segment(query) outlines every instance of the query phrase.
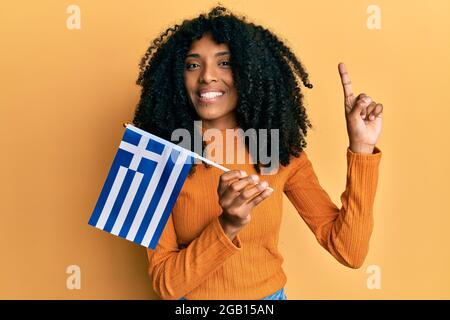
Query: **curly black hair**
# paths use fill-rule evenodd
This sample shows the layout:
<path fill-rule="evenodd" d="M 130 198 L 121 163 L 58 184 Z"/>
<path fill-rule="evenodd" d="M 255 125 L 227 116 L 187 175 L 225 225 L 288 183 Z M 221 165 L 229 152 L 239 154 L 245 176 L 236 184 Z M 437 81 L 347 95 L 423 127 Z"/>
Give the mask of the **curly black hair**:
<path fill-rule="evenodd" d="M 279 129 L 279 162 L 284 166 L 289 164 L 290 156 L 298 157 L 307 144 L 305 140 L 308 128 L 312 128 L 303 105 L 303 96 L 298 79 L 299 77 L 306 88 L 312 88 L 306 70 L 290 49 L 275 34 L 263 27 L 246 21 L 246 17 L 238 17 L 219 4 L 207 14 L 201 14 L 197 18 L 183 21 L 181 25 L 177 24 L 169 28 L 153 41 L 139 64 L 140 73 L 136 83 L 143 87 L 133 120 L 134 125 L 170 141 L 173 130 L 180 128 L 187 129 L 193 137 L 195 120 L 200 120 L 191 104 L 184 83 L 185 58 L 193 41 L 201 38 L 204 33 L 210 32 L 215 42 L 219 44 L 226 43 L 231 52 L 230 62 L 238 95 L 238 103 L 236 107 L 236 119 L 238 126 L 244 130 L 251 128 L 268 130 L 269 136 L 264 146 L 257 143 L 258 148 L 264 148 L 270 156 L 270 129 Z M 257 162 L 255 169 L 259 174 L 263 164 Z M 249 142 L 245 141 L 248 150 Z M 190 174 L 194 172 L 195 164 Z"/>

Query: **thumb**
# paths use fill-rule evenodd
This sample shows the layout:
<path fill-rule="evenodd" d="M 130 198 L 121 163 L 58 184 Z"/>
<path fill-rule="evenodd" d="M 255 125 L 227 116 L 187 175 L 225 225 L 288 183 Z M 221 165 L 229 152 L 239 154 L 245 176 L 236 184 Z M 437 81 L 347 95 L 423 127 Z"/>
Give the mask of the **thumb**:
<path fill-rule="evenodd" d="M 350 116 L 353 117 L 357 117 L 361 116 L 362 118 L 363 120 L 364 118 L 365 120 L 367 107 L 370 102 L 368 103 L 361 99 L 358 99 L 354 105 L 350 113 Z"/>

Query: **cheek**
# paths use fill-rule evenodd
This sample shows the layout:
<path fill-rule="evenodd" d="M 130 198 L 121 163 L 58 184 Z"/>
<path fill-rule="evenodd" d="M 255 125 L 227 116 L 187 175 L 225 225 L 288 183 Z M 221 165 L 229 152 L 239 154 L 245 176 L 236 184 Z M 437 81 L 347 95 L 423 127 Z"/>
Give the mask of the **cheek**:
<path fill-rule="evenodd" d="M 229 92 L 229 94 L 227 100 L 228 110 L 233 110 L 237 107 L 238 99 L 238 94 L 235 88 L 231 88 Z"/>
<path fill-rule="evenodd" d="M 232 75 L 228 75 L 224 81 L 229 89 L 231 97 L 232 96 L 237 96 L 237 90 L 234 83 L 234 79 L 233 79 Z"/>
<path fill-rule="evenodd" d="M 230 86 L 230 95 L 233 100 L 237 100 L 238 98 L 238 93 L 236 87 L 232 86 L 231 88 Z"/>
<path fill-rule="evenodd" d="M 192 74 L 186 73 L 184 75 L 184 80 L 186 89 L 190 92 L 190 91 L 195 90 L 195 84 L 196 80 L 194 78 Z"/>

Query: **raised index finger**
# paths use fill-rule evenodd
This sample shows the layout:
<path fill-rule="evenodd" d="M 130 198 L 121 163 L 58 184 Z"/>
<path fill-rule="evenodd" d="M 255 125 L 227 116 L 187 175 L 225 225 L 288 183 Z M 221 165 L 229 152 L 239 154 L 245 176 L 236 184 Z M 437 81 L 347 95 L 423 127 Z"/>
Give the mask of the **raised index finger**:
<path fill-rule="evenodd" d="M 338 68 L 340 74 L 341 82 L 343 87 L 345 100 L 347 101 L 351 101 L 354 97 L 353 91 L 352 88 L 351 81 L 345 66 L 344 63 L 339 63 Z"/>

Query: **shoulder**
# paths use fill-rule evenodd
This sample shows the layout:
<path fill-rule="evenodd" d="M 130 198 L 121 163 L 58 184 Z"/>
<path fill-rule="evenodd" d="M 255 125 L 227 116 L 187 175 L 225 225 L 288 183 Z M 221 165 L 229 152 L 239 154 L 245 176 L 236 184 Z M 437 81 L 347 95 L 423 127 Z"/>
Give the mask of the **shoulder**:
<path fill-rule="evenodd" d="M 291 155 L 289 159 L 289 163 L 286 167 L 287 170 L 289 171 L 296 170 L 308 165 L 310 162 L 308 155 L 305 150 L 302 150 L 297 156 Z"/>

